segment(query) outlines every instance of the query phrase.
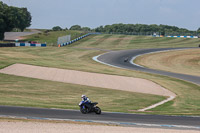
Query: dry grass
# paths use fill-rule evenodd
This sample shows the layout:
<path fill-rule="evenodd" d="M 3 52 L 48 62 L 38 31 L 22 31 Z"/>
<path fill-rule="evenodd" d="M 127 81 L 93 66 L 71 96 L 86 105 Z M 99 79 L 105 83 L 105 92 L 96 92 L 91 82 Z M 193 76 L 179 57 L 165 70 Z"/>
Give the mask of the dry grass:
<path fill-rule="evenodd" d="M 163 70 L 173 72 L 192 75 L 199 76 L 200 76 L 200 49 L 188 49 L 186 50 L 172 51 L 157 53 L 149 54 L 138 57 L 135 62 L 139 64 L 150 68 Z"/>
<path fill-rule="evenodd" d="M 104 35 L 92 36 L 89 37 L 90 39 L 86 41 L 83 40 L 76 42 L 74 46 L 79 47 L 90 48 L 94 48 L 114 50 L 131 49 L 152 48 L 157 48 L 176 47 L 196 47 L 199 45 L 199 41 L 200 39 L 182 38 L 166 38 L 168 37 L 159 38 L 148 36 L 141 36 L 123 35 L 112 35 L 102 34 Z"/>

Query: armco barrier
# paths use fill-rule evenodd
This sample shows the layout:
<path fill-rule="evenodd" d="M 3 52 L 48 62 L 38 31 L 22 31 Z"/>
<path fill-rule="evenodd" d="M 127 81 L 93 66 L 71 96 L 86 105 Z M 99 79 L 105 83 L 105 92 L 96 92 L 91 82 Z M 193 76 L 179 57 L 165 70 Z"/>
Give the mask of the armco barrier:
<path fill-rule="evenodd" d="M 165 36 L 167 37 L 171 37 L 184 38 L 198 38 L 198 36 Z"/>
<path fill-rule="evenodd" d="M 69 45 L 84 38 L 90 35 L 98 34 L 102 34 L 100 33 L 89 33 L 87 34 L 82 36 L 68 42 L 61 44 L 58 45 L 58 47 L 60 47 L 64 46 Z"/>
<path fill-rule="evenodd" d="M 15 43 L 15 46 L 25 46 L 38 47 L 46 47 L 46 44 L 39 44 L 25 43 Z"/>
<path fill-rule="evenodd" d="M 164 37 L 169 37 L 182 38 L 200 38 L 197 36 L 166 36 Z M 159 35 L 153 35 L 153 37 L 163 37 L 165 36 Z"/>

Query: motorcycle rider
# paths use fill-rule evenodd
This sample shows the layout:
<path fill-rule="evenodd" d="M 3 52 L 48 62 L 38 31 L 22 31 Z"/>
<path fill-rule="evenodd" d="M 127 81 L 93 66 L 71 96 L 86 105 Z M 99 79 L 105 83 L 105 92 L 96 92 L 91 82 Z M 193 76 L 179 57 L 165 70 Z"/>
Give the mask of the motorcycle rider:
<path fill-rule="evenodd" d="M 90 111 L 92 106 L 91 103 L 91 102 L 88 97 L 85 96 L 87 95 L 83 95 L 81 96 L 82 100 L 82 102 L 83 100 L 86 106 L 89 110 Z"/>

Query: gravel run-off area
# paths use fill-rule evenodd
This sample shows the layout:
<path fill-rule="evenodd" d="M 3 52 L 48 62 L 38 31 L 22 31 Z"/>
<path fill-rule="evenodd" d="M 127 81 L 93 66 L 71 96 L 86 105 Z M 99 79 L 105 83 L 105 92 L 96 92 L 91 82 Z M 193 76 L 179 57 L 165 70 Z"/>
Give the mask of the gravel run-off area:
<path fill-rule="evenodd" d="M 165 96 L 169 97 L 172 96 L 177 96 L 172 92 L 151 81 L 144 79 L 129 77 L 101 74 L 93 73 L 70 70 L 54 68 L 35 66 L 31 65 L 19 64 L 15 64 L 0 70 L 0 73 L 8 74 L 13 75 L 27 77 L 40 79 L 47 80 L 62 82 L 76 84 L 89 86 L 96 87 L 114 89 L 134 92 L 151 94 Z"/>
<path fill-rule="evenodd" d="M 82 133 L 80 132 L 89 133 L 199 133 L 199 131 L 191 130 L 182 130 L 168 129 L 152 128 L 132 127 L 127 127 L 113 126 L 93 125 L 76 124 L 64 123 L 54 123 L 34 122 L 16 122 L 2 121 L 4 122 L 0 122 L 0 133 Z"/>

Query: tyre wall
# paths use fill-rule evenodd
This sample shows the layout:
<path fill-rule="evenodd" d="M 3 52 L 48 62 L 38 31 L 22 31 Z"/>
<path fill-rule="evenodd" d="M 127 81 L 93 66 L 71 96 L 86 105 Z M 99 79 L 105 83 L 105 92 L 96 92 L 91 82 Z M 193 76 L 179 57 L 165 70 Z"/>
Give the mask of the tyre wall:
<path fill-rule="evenodd" d="M 16 46 L 15 43 L 0 43 L 0 47 L 15 47 Z"/>

